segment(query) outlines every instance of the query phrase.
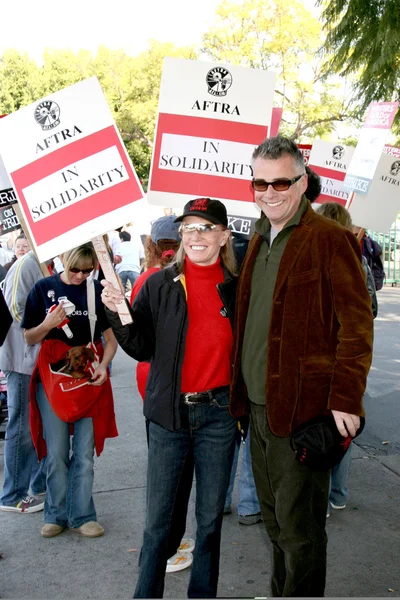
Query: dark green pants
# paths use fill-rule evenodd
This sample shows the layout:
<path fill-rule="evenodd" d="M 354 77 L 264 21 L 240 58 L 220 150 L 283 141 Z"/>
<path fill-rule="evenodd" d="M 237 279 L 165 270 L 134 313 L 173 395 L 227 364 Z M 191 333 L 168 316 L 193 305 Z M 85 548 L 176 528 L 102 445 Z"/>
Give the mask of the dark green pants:
<path fill-rule="evenodd" d="M 280 438 L 271 433 L 266 417 L 265 407 L 251 403 L 251 428 L 250 443 L 254 476 L 263 519 L 273 547 L 273 569 L 271 581 L 271 588 L 273 597 L 322 597 L 324 593 L 326 574 L 326 553 L 327 539 L 325 528 L 329 489 L 330 471 L 316 472 L 296 461 L 289 438 Z"/>

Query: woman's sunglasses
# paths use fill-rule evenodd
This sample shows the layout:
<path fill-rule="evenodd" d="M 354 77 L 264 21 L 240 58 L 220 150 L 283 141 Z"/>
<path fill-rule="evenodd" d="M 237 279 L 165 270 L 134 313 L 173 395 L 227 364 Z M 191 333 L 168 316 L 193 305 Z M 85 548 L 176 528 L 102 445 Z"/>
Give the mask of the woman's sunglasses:
<path fill-rule="evenodd" d="M 76 274 L 81 273 L 85 275 L 86 275 L 90 274 L 93 270 L 93 267 L 86 269 L 79 269 L 74 267 L 69 269 L 70 272 Z"/>

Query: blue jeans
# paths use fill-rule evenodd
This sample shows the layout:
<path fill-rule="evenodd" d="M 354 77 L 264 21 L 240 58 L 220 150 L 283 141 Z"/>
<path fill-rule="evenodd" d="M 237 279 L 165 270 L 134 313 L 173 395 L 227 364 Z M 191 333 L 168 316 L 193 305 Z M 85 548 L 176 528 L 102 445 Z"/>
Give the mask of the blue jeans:
<path fill-rule="evenodd" d="M 7 371 L 5 375 L 7 380 L 8 421 L 6 431 L 4 454 L 4 480 L 0 503 L 6 506 L 14 506 L 26 496 L 30 487 L 32 494 L 39 494 L 45 492 L 46 488 L 45 465 L 45 459 L 39 463 L 36 455 L 31 436 L 29 420 L 29 395 L 30 375 Z"/>
<path fill-rule="evenodd" d="M 129 291 L 127 289 L 127 281 L 129 280 L 131 284 L 132 289 L 136 281 L 140 274 L 133 271 L 123 271 L 119 273 L 118 274 L 124 287 L 125 291 Z"/>
<path fill-rule="evenodd" d="M 348 492 L 347 483 L 350 467 L 352 457 L 353 445 L 353 441 L 342 459 L 332 470 L 330 492 L 328 500 L 337 506 L 345 506 L 348 498 Z"/>
<path fill-rule="evenodd" d="M 89 418 L 83 418 L 75 422 L 72 444 L 72 454 L 70 458 L 70 443 L 69 424 L 62 421 L 57 417 L 47 399 L 42 384 L 38 384 L 36 395 L 43 425 L 44 438 L 47 446 L 47 489 L 44 510 L 44 523 L 54 524 L 76 528 L 89 521 L 96 521 L 96 515 L 92 494 L 94 474 L 93 462 L 94 446 L 93 419 Z"/>
<path fill-rule="evenodd" d="M 246 441 L 243 445 L 243 450 L 241 470 L 238 486 L 239 498 L 239 502 L 237 508 L 238 515 L 245 516 L 260 513 L 260 506 L 258 500 L 256 488 L 252 468 L 250 449 L 250 430 L 249 430 Z M 237 437 L 237 442 L 235 448 L 235 453 L 231 472 L 230 481 L 225 503 L 225 506 L 230 506 L 232 502 L 232 496 L 235 480 L 241 443 L 240 432 Z"/>
<path fill-rule="evenodd" d="M 180 500 L 177 496 L 177 491 L 182 488 L 182 477 L 190 476 L 190 469 L 184 468 L 192 452 L 196 479 L 196 516 L 197 526 L 193 565 L 188 592 L 188 598 L 216 598 L 219 571 L 220 543 L 223 511 L 233 458 L 237 426 L 236 420 L 231 417 L 228 410 L 229 394 L 225 392 L 219 394 L 209 403 L 194 405 L 181 405 L 182 428 L 172 432 L 150 421 L 147 485 L 147 514 L 140 563 L 140 572 L 134 598 L 162 598 L 166 565 L 171 546 L 172 527 L 174 523 L 174 507 Z"/>

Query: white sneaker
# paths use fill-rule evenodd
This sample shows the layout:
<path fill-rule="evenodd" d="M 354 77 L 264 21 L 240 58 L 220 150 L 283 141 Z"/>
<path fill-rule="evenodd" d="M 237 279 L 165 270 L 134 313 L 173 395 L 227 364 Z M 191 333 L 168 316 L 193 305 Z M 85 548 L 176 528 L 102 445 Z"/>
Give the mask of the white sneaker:
<path fill-rule="evenodd" d="M 189 552 L 179 552 L 171 557 L 167 562 L 166 573 L 170 573 L 179 571 L 183 570 L 187 568 L 192 565 L 193 559 L 193 555 Z"/>
<path fill-rule="evenodd" d="M 342 505 L 337 505 L 333 503 L 330 500 L 330 504 L 333 509 L 338 510 L 342 510 L 346 508 L 346 504 Z"/>
<path fill-rule="evenodd" d="M 189 538 L 182 538 L 181 543 L 178 549 L 177 553 L 184 552 L 188 552 L 192 553 L 194 550 L 195 546 L 195 542 L 193 539 Z"/>

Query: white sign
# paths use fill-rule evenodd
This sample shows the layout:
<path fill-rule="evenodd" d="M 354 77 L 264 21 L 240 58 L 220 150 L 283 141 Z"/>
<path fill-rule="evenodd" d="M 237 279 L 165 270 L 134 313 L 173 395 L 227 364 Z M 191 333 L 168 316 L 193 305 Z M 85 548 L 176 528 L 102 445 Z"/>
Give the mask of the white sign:
<path fill-rule="evenodd" d="M 211 197 L 224 201 L 229 213 L 256 217 L 258 213 L 250 183 L 252 178 L 251 156 L 254 148 L 270 135 L 274 87 L 276 75 L 270 72 L 221 64 L 170 58 L 166 58 L 164 62 L 159 103 L 159 111 L 147 198 L 150 203 L 165 206 L 183 206 L 188 200 L 198 197 Z"/>
<path fill-rule="evenodd" d="M 362 195 L 356 194 L 348 208 L 354 224 L 360 227 L 371 229 L 384 233 L 388 231 L 395 220 L 400 208 L 400 160 L 386 153 L 382 153 L 372 182 L 367 195 Z"/>
<path fill-rule="evenodd" d="M 344 206 L 351 196 L 351 192 L 345 188 L 343 183 L 346 173 L 354 152 L 354 148 L 346 146 L 340 143 L 326 142 L 318 139 L 313 142 L 309 162 L 309 167 L 313 169 L 321 178 L 321 195 L 316 199 L 315 203 L 337 202 Z"/>
<path fill-rule="evenodd" d="M 98 80 L 92 78 L 66 88 L 15 112 L 0 121 L 0 152 L 18 198 L 26 225 L 32 237 L 39 260 L 45 261 L 131 220 L 131 209 L 135 202 L 143 197 L 143 191 L 115 124 Z"/>
<path fill-rule="evenodd" d="M 368 110 L 363 129 L 361 131 L 358 143 L 355 151 L 344 182 L 345 187 L 349 188 L 360 194 L 367 194 L 377 166 L 397 110 L 398 102 L 388 102 L 374 103 L 370 104 Z"/>

